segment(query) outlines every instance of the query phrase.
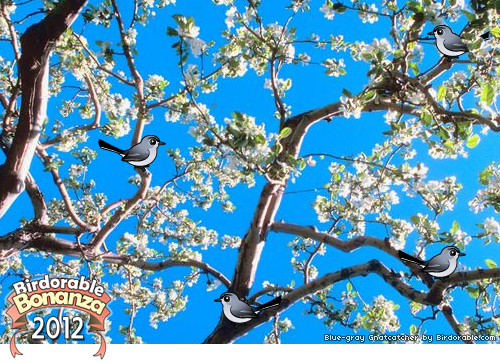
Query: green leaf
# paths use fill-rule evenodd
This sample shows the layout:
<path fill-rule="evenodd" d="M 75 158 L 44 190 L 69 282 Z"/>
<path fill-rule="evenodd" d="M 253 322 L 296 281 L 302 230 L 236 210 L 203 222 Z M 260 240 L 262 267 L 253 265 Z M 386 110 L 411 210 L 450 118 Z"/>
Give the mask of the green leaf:
<path fill-rule="evenodd" d="M 412 215 L 410 218 L 412 222 L 416 225 L 417 224 L 419 224 L 420 220 L 420 218 L 416 215 Z"/>
<path fill-rule="evenodd" d="M 290 127 L 286 127 L 282 129 L 279 136 L 280 136 L 281 139 L 285 139 L 286 138 L 292 133 L 292 129 Z"/>
<path fill-rule="evenodd" d="M 363 94 L 363 99 L 367 101 L 369 101 L 373 99 L 376 95 L 376 92 L 372 90 L 373 91 L 369 91 Z"/>
<path fill-rule="evenodd" d="M 412 324 L 410 327 L 410 334 L 413 335 L 417 335 L 418 333 L 418 329 L 416 325 Z"/>
<path fill-rule="evenodd" d="M 486 259 L 485 262 L 488 267 L 488 268 L 492 269 L 497 268 L 497 264 L 492 260 L 490 259 Z"/>
<path fill-rule="evenodd" d="M 343 95 L 344 95 L 350 98 L 353 98 L 353 94 L 348 90 L 344 88 L 342 91 Z"/>
<path fill-rule="evenodd" d="M 300 171 L 301 169 L 301 171 L 305 169 L 306 165 L 307 165 L 305 160 L 303 159 L 305 158 L 300 158 L 298 161 L 298 167 Z"/>
<path fill-rule="evenodd" d="M 340 14 L 344 13 L 347 9 L 347 7 L 341 3 L 339 2 L 338 2 L 333 5 L 333 10 L 337 11 Z"/>
<path fill-rule="evenodd" d="M 429 113 L 424 111 L 420 114 L 420 118 L 424 124 L 425 125 L 430 125 L 432 120 L 432 115 Z"/>
<path fill-rule="evenodd" d="M 410 68 L 414 74 L 414 75 L 418 75 L 420 72 L 418 65 L 415 63 L 411 62 L 410 64 Z"/>
<path fill-rule="evenodd" d="M 368 322 L 364 322 L 362 325 L 362 327 L 366 330 L 370 331 L 372 329 L 373 325 L 371 322 L 367 321 Z"/>
<path fill-rule="evenodd" d="M 347 291 L 349 294 L 352 290 L 353 286 L 351 282 L 348 282 L 346 285 Z"/>
<path fill-rule="evenodd" d="M 470 21 L 471 21 L 475 19 L 475 15 L 472 13 L 468 11 L 464 10 L 462 10 L 462 13 L 465 14 L 469 22 Z"/>
<path fill-rule="evenodd" d="M 488 185 L 489 181 L 489 179 L 492 175 L 492 173 L 490 170 L 486 169 L 479 173 L 479 182 L 483 185 Z"/>
<path fill-rule="evenodd" d="M 500 35 L 500 28 L 496 27 L 494 29 L 493 27 L 490 31 L 491 34 L 495 37 L 499 37 Z"/>
<path fill-rule="evenodd" d="M 480 136 L 476 134 L 473 134 L 468 138 L 466 142 L 466 146 L 471 149 L 476 147 L 479 144 L 480 140 Z"/>
<path fill-rule="evenodd" d="M 175 29 L 171 27 L 168 27 L 167 30 L 167 35 L 170 36 L 176 36 L 178 35 L 178 31 Z"/>
<path fill-rule="evenodd" d="M 479 292 L 477 288 L 471 287 L 467 287 L 466 290 L 470 297 L 475 299 L 479 297 Z"/>
<path fill-rule="evenodd" d="M 438 134 L 443 140 L 448 140 L 450 139 L 452 135 L 448 129 L 446 128 L 440 128 Z"/>
<path fill-rule="evenodd" d="M 259 145 L 264 145 L 266 142 L 266 140 L 264 136 L 260 134 L 257 134 L 255 137 L 255 142 Z"/>
<path fill-rule="evenodd" d="M 484 103 L 489 106 L 490 105 L 491 105 L 495 96 L 495 91 L 493 87 L 490 83 L 486 83 L 488 84 L 485 84 L 481 92 L 480 101 Z"/>
<path fill-rule="evenodd" d="M 241 123 L 244 119 L 244 114 L 240 113 L 242 112 L 234 111 L 231 115 L 235 121 L 240 121 Z"/>
<path fill-rule="evenodd" d="M 471 21 L 470 24 L 473 28 L 483 28 L 486 22 L 484 19 L 475 19 Z"/>
<path fill-rule="evenodd" d="M 437 99 L 440 101 L 441 101 L 445 98 L 446 94 L 446 87 L 444 86 L 440 86 L 438 89 Z"/>
<path fill-rule="evenodd" d="M 457 232 L 460 228 L 460 226 L 458 222 L 457 221 L 453 221 L 452 226 L 452 228 L 450 232 L 453 233 Z"/>

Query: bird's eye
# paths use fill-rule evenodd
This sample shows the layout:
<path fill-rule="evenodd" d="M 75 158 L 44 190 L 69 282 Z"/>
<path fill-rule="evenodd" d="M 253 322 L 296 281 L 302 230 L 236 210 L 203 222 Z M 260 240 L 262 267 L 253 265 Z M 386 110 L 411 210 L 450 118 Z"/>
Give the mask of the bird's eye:
<path fill-rule="evenodd" d="M 229 302 L 230 300 L 230 296 L 226 296 L 222 299 L 226 302 Z"/>
<path fill-rule="evenodd" d="M 150 145 L 155 145 L 156 144 L 156 140 L 154 139 L 150 139 L 149 141 Z"/>
<path fill-rule="evenodd" d="M 438 29 L 437 32 L 438 35 L 443 35 L 444 33 L 443 29 Z"/>
<path fill-rule="evenodd" d="M 455 256 L 456 255 L 456 251 L 454 250 L 452 250 L 449 252 L 450 256 Z"/>

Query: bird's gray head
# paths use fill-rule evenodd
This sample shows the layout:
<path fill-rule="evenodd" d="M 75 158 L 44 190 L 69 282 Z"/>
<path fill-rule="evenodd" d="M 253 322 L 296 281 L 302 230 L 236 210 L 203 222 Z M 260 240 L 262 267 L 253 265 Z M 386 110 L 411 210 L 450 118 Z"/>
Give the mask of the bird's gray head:
<path fill-rule="evenodd" d="M 164 145 L 165 145 L 165 143 L 160 141 L 160 140 L 157 136 L 151 135 L 150 135 L 143 137 L 140 144 L 148 148 L 146 149 L 155 149 L 159 147 L 157 146 Z"/>
<path fill-rule="evenodd" d="M 233 302 L 238 301 L 239 301 L 239 299 L 236 295 L 232 293 L 226 292 L 221 295 L 219 299 L 215 299 L 214 301 L 217 302 L 221 302 L 223 306 L 224 305 L 228 305 L 231 306 Z"/>
<path fill-rule="evenodd" d="M 456 260 L 461 256 L 465 256 L 465 254 L 460 252 L 460 250 L 455 246 L 450 246 L 443 248 L 443 249 L 440 254 L 447 257 L 447 258 L 452 260 Z"/>
<path fill-rule="evenodd" d="M 432 32 L 428 33 L 428 35 L 432 35 L 439 39 L 440 38 L 446 38 L 447 35 L 450 35 L 454 33 L 452 31 L 448 26 L 444 25 L 438 25 L 440 26 L 436 26 Z"/>

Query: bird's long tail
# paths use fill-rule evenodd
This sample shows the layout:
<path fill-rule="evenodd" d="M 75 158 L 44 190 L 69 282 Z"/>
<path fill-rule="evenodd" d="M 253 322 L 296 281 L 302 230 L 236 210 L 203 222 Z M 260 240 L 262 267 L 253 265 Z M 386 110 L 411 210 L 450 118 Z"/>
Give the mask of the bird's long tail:
<path fill-rule="evenodd" d="M 279 296 L 274 299 L 266 303 L 255 308 L 254 307 L 255 312 L 259 312 L 275 306 L 278 306 L 281 302 L 282 299 L 281 296 Z"/>
<path fill-rule="evenodd" d="M 122 150 L 104 141 L 99 139 L 98 143 L 99 145 L 102 149 L 117 153 L 121 155 L 125 154 L 124 153 L 124 150 Z"/>
<path fill-rule="evenodd" d="M 402 251 L 399 251 L 399 258 L 404 261 L 407 261 L 412 263 L 417 264 L 422 267 L 424 267 L 424 261 L 421 260 Z"/>

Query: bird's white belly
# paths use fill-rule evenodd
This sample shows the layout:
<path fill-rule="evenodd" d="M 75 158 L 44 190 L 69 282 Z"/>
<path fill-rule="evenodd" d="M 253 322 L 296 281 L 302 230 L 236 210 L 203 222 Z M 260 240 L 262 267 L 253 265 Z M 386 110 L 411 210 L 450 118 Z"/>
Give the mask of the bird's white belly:
<path fill-rule="evenodd" d="M 440 278 L 441 277 L 446 277 L 452 274 L 456 268 L 457 264 L 456 260 L 451 262 L 449 267 L 444 271 L 440 272 L 429 272 L 430 275 L 436 277 Z"/>
<path fill-rule="evenodd" d="M 438 39 L 436 42 L 437 47 L 440 52 L 445 55 L 454 57 L 455 56 L 459 56 L 465 53 L 464 51 L 452 51 L 448 49 L 444 46 L 444 40 L 442 39 Z"/>
<path fill-rule="evenodd" d="M 129 164 L 136 166 L 146 166 L 153 162 L 155 160 L 156 156 L 156 150 L 151 150 L 148 157 L 145 159 L 141 161 L 129 161 Z"/>
<path fill-rule="evenodd" d="M 235 323 L 243 323 L 247 322 L 252 319 L 250 318 L 239 318 L 232 315 L 230 309 L 232 308 L 229 306 L 225 305 L 223 309 L 224 315 L 231 321 Z"/>

